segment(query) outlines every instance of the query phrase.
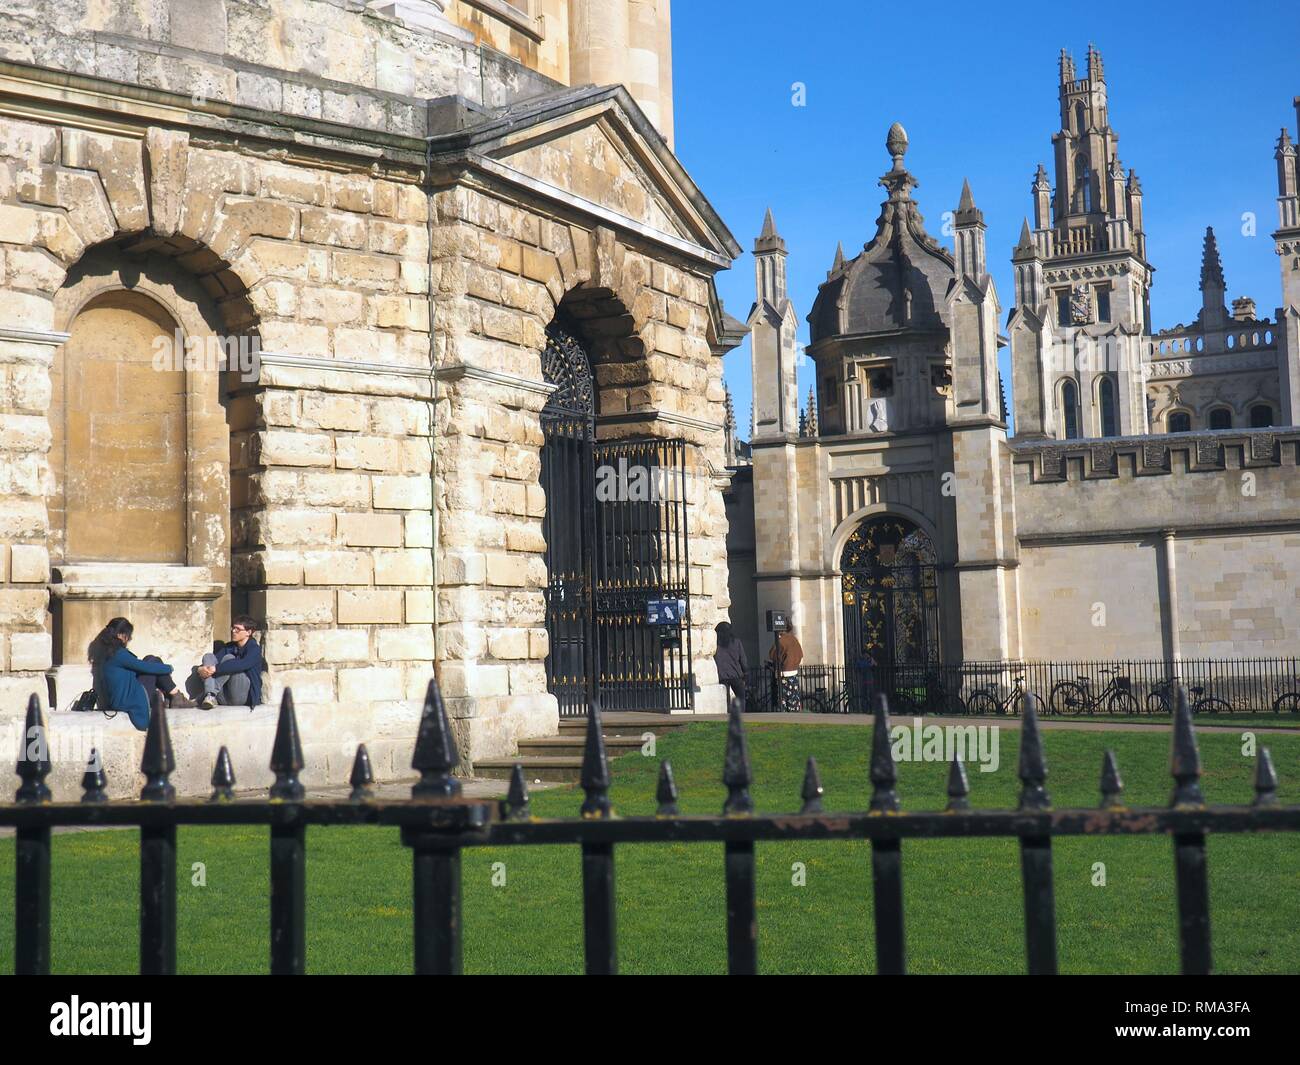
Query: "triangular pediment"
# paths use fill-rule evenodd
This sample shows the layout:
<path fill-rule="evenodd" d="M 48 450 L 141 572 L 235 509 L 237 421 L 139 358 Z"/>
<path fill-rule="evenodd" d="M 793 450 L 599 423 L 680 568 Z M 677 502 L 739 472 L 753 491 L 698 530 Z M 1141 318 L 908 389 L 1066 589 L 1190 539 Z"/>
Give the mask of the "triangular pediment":
<path fill-rule="evenodd" d="M 727 265 L 742 252 L 737 242 L 664 141 L 622 86 L 601 88 L 589 87 L 557 91 L 487 115 L 465 130 L 434 138 L 435 157 L 466 152 L 493 174 L 594 216 L 599 223 L 625 226 L 645 236 Z"/>

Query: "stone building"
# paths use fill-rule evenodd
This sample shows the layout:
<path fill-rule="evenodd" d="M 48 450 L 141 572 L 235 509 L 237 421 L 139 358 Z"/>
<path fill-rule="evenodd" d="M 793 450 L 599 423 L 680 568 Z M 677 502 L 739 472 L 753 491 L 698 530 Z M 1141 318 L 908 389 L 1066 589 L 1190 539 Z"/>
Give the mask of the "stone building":
<path fill-rule="evenodd" d="M 1041 164 L 1032 184 L 1033 212 L 1014 251 L 1007 317 L 987 262 L 983 215 L 966 185 L 952 215 L 953 247 L 942 246 L 927 232 L 905 161 L 908 137 L 897 123 L 887 133 L 886 195 L 873 237 L 850 259 L 841 247 L 808 315 L 816 389 L 802 413 L 796 387 L 796 313 L 785 287 L 787 249 L 769 212 L 755 245 L 756 301 L 750 316 L 755 420 L 752 470 L 729 490 L 728 513 L 753 513 L 754 582 L 748 595 L 733 585 L 733 619 L 766 646 L 765 611 L 790 610 L 808 662 L 852 666 L 868 656 L 879 667 L 1131 659 L 1155 661 L 1300 654 L 1300 427 L 1300 272 L 1296 150 L 1285 127 L 1277 146 L 1282 304 L 1273 319 L 1259 318 L 1249 297 L 1225 307 L 1226 287 L 1212 230 L 1203 246 L 1202 311 L 1193 325 L 1153 330 L 1141 182 L 1117 157 L 1101 55 L 1090 46 L 1084 78 L 1064 52 L 1059 66 L 1060 130 L 1053 135 L 1055 184 Z M 1015 437 L 1010 437 L 997 351 L 1009 345 Z M 743 533 L 732 533 L 738 552 L 748 550 Z"/>
<path fill-rule="evenodd" d="M 134 649 L 187 667 L 241 610 L 265 620 L 272 697 L 292 685 L 314 780 L 342 779 L 356 739 L 368 740 L 379 774 L 403 769 L 421 696 L 435 664 L 467 758 L 510 755 L 520 738 L 554 733 L 561 666 L 551 639 L 561 614 L 585 611 L 577 637 L 564 637 L 586 690 L 616 696 L 632 675 L 613 639 L 640 640 L 638 693 L 668 686 L 697 710 L 722 706 L 711 659 L 713 623 L 726 613 L 722 352 L 740 339 L 723 315 L 712 282 L 740 248 L 673 154 L 669 0 L 123 0 L 109 3 L 32 0 L 0 12 L 0 712 L 9 722 L 35 689 L 63 708 L 87 684 L 86 643 L 107 618 L 124 613 L 136 623 Z M 582 531 L 585 563 L 632 592 L 593 618 L 591 580 L 574 603 L 555 555 L 575 498 L 590 499 L 593 460 L 617 443 L 673 464 L 694 489 L 680 505 L 632 509 L 633 529 L 615 534 L 599 510 Z M 243 784 L 260 782 L 274 717 L 266 708 L 173 714 L 172 733 L 198 788 L 219 742 L 229 744 Z M 139 739 L 123 718 L 96 720 L 111 782 L 131 788 Z M 661 647 L 644 629 L 644 598 L 666 592 L 690 599 L 688 622 Z M 666 509 L 691 546 L 669 582 L 658 549 Z M 615 552 L 634 538 L 654 559 L 635 568 Z"/>

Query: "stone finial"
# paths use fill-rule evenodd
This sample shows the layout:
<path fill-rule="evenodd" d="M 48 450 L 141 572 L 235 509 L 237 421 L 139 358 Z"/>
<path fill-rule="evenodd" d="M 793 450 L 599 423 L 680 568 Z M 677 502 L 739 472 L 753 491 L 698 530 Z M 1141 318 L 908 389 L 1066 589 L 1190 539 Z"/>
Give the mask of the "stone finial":
<path fill-rule="evenodd" d="M 1073 58 L 1065 47 L 1060 50 L 1059 67 L 1060 83 L 1065 84 L 1075 81 L 1075 68 Z"/>
<path fill-rule="evenodd" d="M 842 242 L 838 242 L 834 261 L 831 270 L 828 274 L 828 278 L 842 270 L 845 263 L 845 257 Z"/>
<path fill-rule="evenodd" d="M 1014 251 L 1017 252 L 1032 252 L 1034 248 L 1031 230 L 1027 218 L 1022 221 L 1022 227 L 1019 239 Z"/>
<path fill-rule="evenodd" d="M 894 170 L 903 170 L 903 158 L 909 146 L 909 141 L 905 128 L 898 122 L 894 122 L 889 129 L 885 145 L 893 160 Z"/>
<path fill-rule="evenodd" d="M 806 435 L 810 437 L 814 437 L 819 435 L 817 407 L 814 388 L 810 385 L 808 397 L 806 420 Z"/>
<path fill-rule="evenodd" d="M 962 191 L 955 217 L 955 221 L 959 226 L 983 223 L 983 212 L 976 207 L 970 187 L 968 179 L 964 179 Z"/>
<path fill-rule="evenodd" d="M 1104 67 L 1100 51 L 1090 42 L 1088 46 L 1087 65 L 1088 76 L 1091 81 L 1104 84 Z"/>
<path fill-rule="evenodd" d="M 1044 165 L 1039 163 L 1034 177 L 1033 188 L 1036 191 L 1043 189 L 1050 190 L 1050 180 Z"/>

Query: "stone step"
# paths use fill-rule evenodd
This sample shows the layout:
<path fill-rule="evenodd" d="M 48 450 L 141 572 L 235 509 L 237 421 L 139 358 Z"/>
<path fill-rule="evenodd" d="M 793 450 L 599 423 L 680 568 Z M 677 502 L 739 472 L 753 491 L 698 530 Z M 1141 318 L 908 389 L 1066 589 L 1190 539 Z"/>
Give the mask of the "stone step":
<path fill-rule="evenodd" d="M 602 732 L 605 737 L 641 737 L 647 732 L 659 735 L 684 729 L 693 721 L 693 717 L 646 713 L 602 714 Z M 559 724 L 559 734 L 563 736 L 571 734 L 585 735 L 588 719 L 584 717 L 561 718 Z"/>
<path fill-rule="evenodd" d="M 582 756 L 578 755 L 529 755 L 512 758 L 476 760 L 473 765 L 474 776 L 492 779 L 510 779 L 516 762 L 523 767 L 526 782 L 531 785 L 538 780 L 545 782 L 574 782 L 580 779 Z"/>
<path fill-rule="evenodd" d="M 574 756 L 581 757 L 585 748 L 585 733 L 574 730 L 565 730 L 559 736 L 518 741 L 519 755 L 525 757 L 534 755 L 545 756 Z M 633 736 L 625 736 L 604 734 L 604 740 L 608 757 L 612 759 L 626 753 L 639 750 L 643 742 L 640 734 Z"/>

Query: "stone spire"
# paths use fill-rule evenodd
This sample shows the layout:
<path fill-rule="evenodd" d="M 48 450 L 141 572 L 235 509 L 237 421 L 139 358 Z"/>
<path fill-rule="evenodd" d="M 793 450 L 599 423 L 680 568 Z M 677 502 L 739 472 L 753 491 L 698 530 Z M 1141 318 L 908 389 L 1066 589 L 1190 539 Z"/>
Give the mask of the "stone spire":
<path fill-rule="evenodd" d="M 1207 328 L 1220 328 L 1225 324 L 1227 317 L 1225 302 L 1226 286 L 1218 246 L 1212 227 L 1207 227 L 1204 239 L 1200 286 L 1202 293 L 1203 304 L 1201 314 L 1201 324 Z"/>
<path fill-rule="evenodd" d="M 842 242 L 838 242 L 837 248 L 833 264 L 831 269 L 827 274 L 828 279 L 832 277 L 843 269 L 845 263 L 845 259 Z"/>
<path fill-rule="evenodd" d="M 814 390 L 810 385 L 808 397 L 806 417 L 806 436 L 815 437 L 819 435 L 817 408 Z"/>
<path fill-rule="evenodd" d="M 1101 52 L 1090 42 L 1088 46 L 1087 63 L 1087 73 L 1090 80 L 1096 83 L 1104 83 L 1104 70 Z"/>
<path fill-rule="evenodd" d="M 724 425 L 724 463 L 728 466 L 735 466 L 738 460 L 737 431 L 733 397 L 728 388 L 724 385 L 725 410 Z"/>
<path fill-rule="evenodd" d="M 986 261 L 983 214 L 975 204 L 968 180 L 964 180 L 962 191 L 955 217 L 956 270 L 979 281 L 986 272 Z"/>
<path fill-rule="evenodd" d="M 1066 48 L 1062 48 L 1060 52 L 1058 69 L 1059 73 L 1060 82 L 1062 85 L 1075 81 L 1075 67 L 1073 58 Z"/>
<path fill-rule="evenodd" d="M 757 296 L 761 300 L 765 300 L 780 312 L 784 305 L 787 296 L 786 273 L 787 246 L 777 231 L 772 211 L 769 207 L 766 212 L 762 230 L 754 245 Z"/>
<path fill-rule="evenodd" d="M 1212 227 L 1207 227 L 1204 239 L 1200 282 L 1200 286 L 1203 292 L 1212 287 L 1222 291 L 1226 286 L 1217 241 Z"/>

